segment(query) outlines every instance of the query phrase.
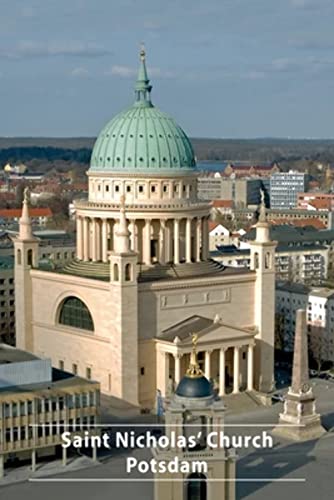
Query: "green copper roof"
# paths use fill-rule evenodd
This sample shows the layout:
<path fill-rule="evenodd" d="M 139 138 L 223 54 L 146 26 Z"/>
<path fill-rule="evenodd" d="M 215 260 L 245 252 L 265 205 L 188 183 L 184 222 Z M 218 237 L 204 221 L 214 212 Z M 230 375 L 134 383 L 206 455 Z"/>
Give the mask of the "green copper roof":
<path fill-rule="evenodd" d="M 147 74 L 144 49 L 140 55 L 140 65 L 138 77 L 135 87 L 136 100 L 132 107 L 127 110 L 116 115 L 103 129 L 96 140 L 91 157 L 90 171 L 97 172 L 125 173 L 130 172 L 142 173 L 180 174 L 195 169 L 194 153 L 190 141 L 184 132 L 171 117 L 162 112 L 152 104 L 150 97 L 151 87 Z"/>

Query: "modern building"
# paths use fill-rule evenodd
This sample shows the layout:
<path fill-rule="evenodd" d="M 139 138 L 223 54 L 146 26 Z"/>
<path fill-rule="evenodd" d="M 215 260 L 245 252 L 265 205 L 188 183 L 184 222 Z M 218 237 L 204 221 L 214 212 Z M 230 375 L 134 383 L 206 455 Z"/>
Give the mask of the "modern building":
<path fill-rule="evenodd" d="M 312 288 L 298 284 L 286 282 L 278 282 L 276 285 L 276 325 L 280 325 L 279 326 L 282 343 L 282 348 L 286 351 L 292 351 L 294 339 L 293 337 L 295 328 L 295 317 L 297 309 L 304 308 L 307 310 L 307 326 L 310 339 L 310 351 L 320 362 L 329 361 L 334 362 L 334 289 L 323 287 Z"/>
<path fill-rule="evenodd" d="M 295 247 L 279 243 L 276 248 L 275 255 L 275 265 L 276 279 L 281 280 L 289 280 L 298 283 L 317 285 L 321 284 L 326 280 L 328 272 L 328 258 L 329 252 L 327 247 L 317 244 L 310 245 L 304 244 Z M 249 268 L 251 264 L 251 250 L 244 247 L 240 248 L 232 244 L 218 247 L 211 251 L 211 257 L 217 261 L 228 267 L 240 268 L 245 267 Z"/>
<path fill-rule="evenodd" d="M 28 197 L 24 201 L 19 234 L 15 241 L 16 326 L 17 346 L 37 354 L 45 353 L 56 366 L 62 361 L 66 370 L 73 370 L 74 364 L 78 374 L 84 374 L 89 366 L 93 378 L 100 382 L 102 392 L 148 409 L 155 404 L 157 388 L 166 394 L 171 377 L 177 386 L 187 368 L 191 351 L 191 333 L 199 333 L 198 347 L 207 377 L 220 379 L 220 394 L 253 388 L 267 394 L 273 387 L 274 365 L 274 305 L 275 283 L 274 256 L 275 244 L 269 240 L 269 227 L 264 217 L 257 225 L 257 236 L 251 247 L 251 269 L 229 270 L 209 259 L 209 230 L 210 204 L 198 199 L 196 162 L 190 141 L 176 122 L 153 105 L 151 99 L 151 86 L 146 72 L 145 53 L 141 52 L 139 75 L 135 87 L 136 100 L 129 109 L 113 118 L 100 133 L 93 149 L 89 172 L 89 200 L 76 201 L 77 246 L 74 261 L 60 269 L 42 269 L 38 263 L 38 241 L 32 233 Z"/>
<path fill-rule="evenodd" d="M 53 368 L 49 359 L 41 359 L 30 353 L 9 346 L 4 344 L 0 344 L 0 478 L 3 477 L 5 465 L 16 461 L 30 458 L 32 471 L 36 470 L 36 464 L 38 457 L 54 455 L 57 447 L 61 445 L 62 441 L 61 434 L 66 430 L 76 435 L 82 435 L 91 428 L 95 435 L 95 426 L 99 421 L 100 392 L 98 383 L 93 381 L 84 379 L 69 373 Z M 66 464 L 66 449 L 63 447 L 63 463 Z"/>
<path fill-rule="evenodd" d="M 291 171 L 287 172 L 281 172 L 272 174 L 270 178 L 270 206 L 274 209 L 283 209 L 296 208 L 298 203 L 298 194 L 306 191 L 308 184 L 308 174 L 296 171 Z"/>
<path fill-rule="evenodd" d="M 251 206 L 258 206 L 261 201 L 261 191 L 265 192 L 266 205 L 269 206 L 269 179 L 261 178 L 229 178 L 219 174 L 211 175 L 206 175 L 198 176 L 198 195 L 200 199 L 213 201 L 214 200 L 232 200 L 234 208 L 239 208 Z"/>

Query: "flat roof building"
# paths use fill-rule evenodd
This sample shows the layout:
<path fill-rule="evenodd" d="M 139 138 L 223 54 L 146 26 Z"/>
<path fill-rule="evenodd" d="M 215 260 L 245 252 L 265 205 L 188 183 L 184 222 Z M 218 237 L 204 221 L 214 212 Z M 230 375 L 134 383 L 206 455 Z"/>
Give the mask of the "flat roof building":
<path fill-rule="evenodd" d="M 33 472 L 36 468 L 36 461 L 39 456 L 53 455 L 62 442 L 61 434 L 65 430 L 80 435 L 91 428 L 95 429 L 95 424 L 99 421 L 100 388 L 97 382 L 79 377 L 52 367 L 50 359 L 42 359 L 28 352 L 17 349 L 4 344 L 0 344 L 0 477 L 3 477 L 5 464 L 10 460 L 31 458 L 31 467 Z M 63 464 L 66 465 L 66 449 L 63 447 Z"/>

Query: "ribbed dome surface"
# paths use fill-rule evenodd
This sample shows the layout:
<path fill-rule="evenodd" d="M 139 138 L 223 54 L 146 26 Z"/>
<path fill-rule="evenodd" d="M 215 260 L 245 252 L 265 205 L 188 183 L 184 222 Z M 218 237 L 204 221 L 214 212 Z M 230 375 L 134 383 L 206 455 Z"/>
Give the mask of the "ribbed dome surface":
<path fill-rule="evenodd" d="M 132 107 L 114 117 L 103 129 L 97 139 L 92 152 L 90 171 L 97 172 L 127 173 L 126 172 L 177 173 L 186 172 L 195 168 L 195 161 L 193 149 L 189 140 L 184 132 L 171 117 L 162 112 L 151 103 L 150 96 L 151 87 L 147 75 L 145 61 L 145 53 L 142 52 L 138 79 L 135 87 L 136 95 L 136 101 Z"/>

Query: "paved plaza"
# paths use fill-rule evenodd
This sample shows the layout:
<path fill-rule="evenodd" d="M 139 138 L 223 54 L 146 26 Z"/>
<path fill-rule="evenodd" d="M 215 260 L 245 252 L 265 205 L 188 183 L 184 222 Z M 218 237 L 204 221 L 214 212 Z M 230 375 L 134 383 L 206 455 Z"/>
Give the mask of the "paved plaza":
<path fill-rule="evenodd" d="M 328 432 L 321 440 L 297 444 L 275 438 L 275 448 L 270 450 L 245 450 L 240 452 L 237 464 L 237 479 L 246 481 L 237 483 L 237 499 L 258 500 L 307 499 L 329 500 L 333 497 L 334 485 L 334 382 L 313 379 L 312 383 L 318 400 L 317 406 L 323 417 L 323 423 Z M 65 471 L 57 461 L 51 466 L 42 465 L 33 477 L 41 482 L 27 482 L 27 467 L 23 467 L 18 471 L 8 471 L 8 476 L 15 474 L 15 483 L 0 488 L 0 497 L 9 500 L 20 500 L 24 498 L 34 498 L 34 500 L 69 500 L 75 498 L 82 500 L 104 500 L 108 498 L 123 499 L 153 500 L 153 482 L 134 482 L 140 475 L 131 473 L 131 482 L 125 472 L 125 454 L 113 452 L 100 457 L 100 462 L 97 466 L 88 458 L 76 458 Z M 269 429 L 266 424 L 276 425 L 279 411 L 283 408 L 279 402 L 270 408 L 259 407 L 240 412 L 228 411 L 226 417 L 226 424 L 243 425 L 237 428 L 227 427 L 226 432 L 252 435 L 259 432 L 258 428 L 246 426 L 263 425 L 261 429 Z M 139 459 L 149 459 L 149 451 L 135 450 L 134 455 Z M 111 478 L 119 478 L 126 482 L 107 482 Z"/>

